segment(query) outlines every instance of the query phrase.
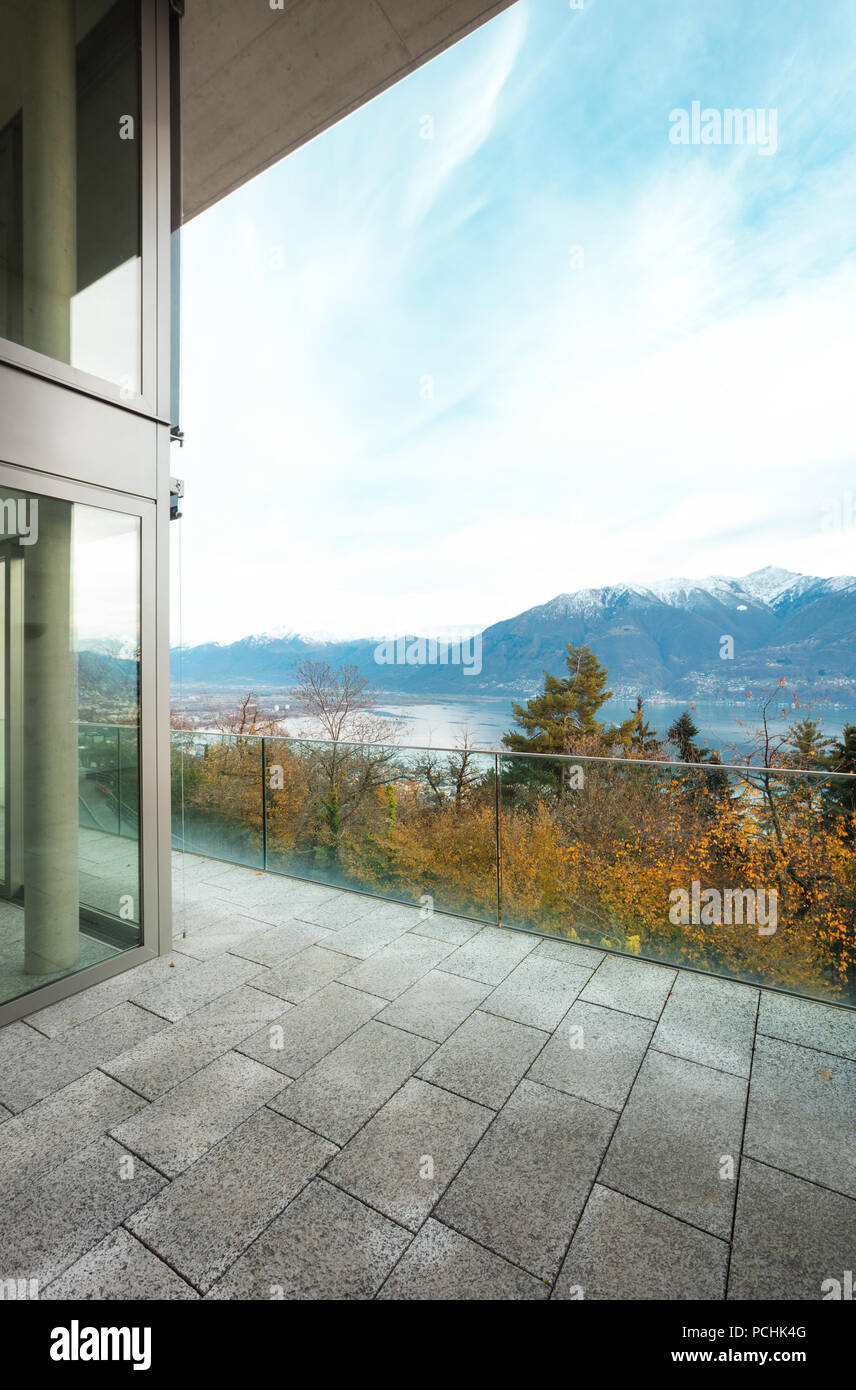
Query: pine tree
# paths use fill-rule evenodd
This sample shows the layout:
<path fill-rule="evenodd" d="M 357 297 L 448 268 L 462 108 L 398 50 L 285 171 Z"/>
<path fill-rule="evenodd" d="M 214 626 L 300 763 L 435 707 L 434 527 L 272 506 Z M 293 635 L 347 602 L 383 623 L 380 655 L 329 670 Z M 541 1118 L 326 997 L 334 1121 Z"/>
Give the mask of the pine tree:
<path fill-rule="evenodd" d="M 636 704 L 631 715 L 632 727 L 630 737 L 630 746 L 636 751 L 646 753 L 657 753 L 660 749 L 660 742 L 655 729 L 646 721 L 644 713 L 644 704 L 641 696 L 637 696 Z"/>
<path fill-rule="evenodd" d="M 819 770 L 829 766 L 830 762 L 830 750 L 834 748 L 834 739 L 822 736 L 820 729 L 820 720 L 814 720 L 806 717 L 790 729 L 789 744 L 795 755 L 794 762 L 799 768 Z"/>
<path fill-rule="evenodd" d="M 576 737 L 604 737 L 607 733 L 605 727 L 596 717 L 600 709 L 612 696 L 613 691 L 606 689 L 608 674 L 587 645 L 577 646 L 568 642 L 566 652 L 567 678 L 560 679 L 544 671 L 544 691 L 525 704 L 512 703 L 513 718 L 523 732 L 511 731 L 502 740 L 506 747 L 515 752 L 561 753 L 570 750 Z"/>
<path fill-rule="evenodd" d="M 689 763 L 706 761 L 708 750 L 697 745 L 695 741 L 699 731 L 687 709 L 672 724 L 667 732 L 667 738 L 677 749 L 679 761 Z"/>
<path fill-rule="evenodd" d="M 829 799 L 836 812 L 851 818 L 856 814 L 856 725 L 848 724 L 843 727 L 841 739 L 833 742 L 830 751 L 830 765 L 835 772 L 850 774 L 853 779 L 833 778 L 830 783 Z M 853 839 L 852 821 L 847 836 L 849 840 Z"/>

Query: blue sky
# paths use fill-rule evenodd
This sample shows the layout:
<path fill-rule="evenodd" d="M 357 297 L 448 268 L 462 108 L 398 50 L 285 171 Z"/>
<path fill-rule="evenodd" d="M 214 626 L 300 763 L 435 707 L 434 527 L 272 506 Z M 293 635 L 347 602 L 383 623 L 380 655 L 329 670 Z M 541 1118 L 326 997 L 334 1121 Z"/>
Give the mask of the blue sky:
<path fill-rule="evenodd" d="M 231 640 L 251 632 L 436 633 L 495 622 L 564 591 L 617 582 L 744 572 L 770 563 L 823 575 L 853 572 L 853 394 L 856 189 L 851 79 L 856 57 L 856 11 L 851 3 L 724 0 L 706 5 L 678 0 L 586 0 L 583 10 L 557 0 L 521 0 L 498 18 L 193 221 L 184 232 L 183 451 L 171 465 L 188 480 L 183 535 L 183 641 Z M 699 100 L 703 107 L 776 109 L 778 147 L 671 144 L 669 113 Z"/>

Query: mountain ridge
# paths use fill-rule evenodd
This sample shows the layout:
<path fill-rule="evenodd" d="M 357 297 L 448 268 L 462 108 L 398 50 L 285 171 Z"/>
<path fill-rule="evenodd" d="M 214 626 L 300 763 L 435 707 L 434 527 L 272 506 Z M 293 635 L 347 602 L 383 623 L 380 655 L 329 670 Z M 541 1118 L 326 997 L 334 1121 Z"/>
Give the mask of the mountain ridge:
<path fill-rule="evenodd" d="M 541 686 L 544 670 L 563 675 L 566 643 L 587 644 L 608 669 L 614 693 L 688 699 L 694 694 L 725 698 L 748 685 L 776 684 L 782 677 L 807 698 L 822 695 L 843 699 L 856 698 L 856 576 L 822 578 L 768 566 L 740 577 L 716 575 L 703 579 L 673 579 L 646 584 L 622 583 L 561 594 L 484 629 L 481 635 L 481 671 L 465 674 L 466 664 L 427 664 L 378 664 L 378 638 L 333 639 L 292 633 L 250 636 L 229 644 L 205 643 L 172 651 L 173 675 L 181 664 L 184 684 L 199 686 L 289 687 L 302 660 L 327 660 L 333 667 L 351 663 L 386 693 L 411 696 L 527 694 Z"/>

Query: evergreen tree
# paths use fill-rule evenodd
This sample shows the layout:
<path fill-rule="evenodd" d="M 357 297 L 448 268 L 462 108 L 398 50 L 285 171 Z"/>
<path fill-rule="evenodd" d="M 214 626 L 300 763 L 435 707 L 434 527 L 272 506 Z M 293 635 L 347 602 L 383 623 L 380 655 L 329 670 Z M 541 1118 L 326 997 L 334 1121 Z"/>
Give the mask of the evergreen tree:
<path fill-rule="evenodd" d="M 687 709 L 672 724 L 667 732 L 667 740 L 677 748 L 679 761 L 688 763 L 706 761 L 708 750 L 697 745 L 695 741 L 699 731 Z"/>
<path fill-rule="evenodd" d="M 848 724 L 844 726 L 841 739 L 833 741 L 830 751 L 830 765 L 835 772 L 851 774 L 853 781 L 835 778 L 830 781 L 829 799 L 836 812 L 851 817 L 856 813 L 856 753 L 856 725 Z M 853 838 L 852 828 L 848 833 L 848 840 Z"/>
<path fill-rule="evenodd" d="M 660 741 L 655 730 L 645 719 L 643 699 L 638 695 L 636 703 L 631 715 L 631 724 L 630 745 L 634 750 L 644 753 L 658 753 L 660 749 Z"/>
<path fill-rule="evenodd" d="M 561 753 L 569 751 L 576 737 L 583 736 L 608 737 L 605 726 L 596 717 L 600 709 L 612 696 L 613 691 L 606 689 L 608 674 L 587 645 L 578 646 L 568 643 L 566 653 L 568 676 L 560 679 L 544 671 L 544 691 L 525 704 L 512 703 L 513 718 L 522 732 L 511 730 L 502 740 L 506 747 L 515 752 Z"/>
<path fill-rule="evenodd" d="M 793 761 L 797 767 L 819 770 L 829 766 L 830 762 L 830 750 L 834 748 L 834 740 L 823 736 L 820 730 L 820 720 L 814 720 L 807 717 L 792 727 L 789 736 L 789 745 L 795 755 Z"/>

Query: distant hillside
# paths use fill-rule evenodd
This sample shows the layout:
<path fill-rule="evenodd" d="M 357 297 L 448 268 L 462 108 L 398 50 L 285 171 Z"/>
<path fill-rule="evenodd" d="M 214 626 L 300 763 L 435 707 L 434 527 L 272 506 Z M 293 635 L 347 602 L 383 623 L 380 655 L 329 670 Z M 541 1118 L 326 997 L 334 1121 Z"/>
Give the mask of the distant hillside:
<path fill-rule="evenodd" d="M 229 645 L 207 644 L 185 649 L 182 662 L 184 684 L 209 688 L 289 686 L 301 661 L 326 660 L 333 666 L 353 663 L 375 684 L 394 694 L 435 698 L 453 695 L 523 694 L 540 687 L 543 669 L 561 675 L 566 643 L 588 644 L 607 668 L 616 694 L 658 695 L 679 700 L 702 694 L 715 699 L 753 686 L 774 684 L 782 677 L 804 697 L 828 695 L 846 702 L 856 699 L 856 577 L 821 579 L 768 567 L 740 578 L 713 577 L 705 580 L 676 580 L 648 586 L 620 585 L 565 594 L 486 629 L 482 635 L 482 671 L 466 677 L 456 665 L 385 665 L 375 662 L 376 639 L 337 641 L 292 634 L 280 637 L 249 637 Z M 730 649 L 724 638 L 733 639 L 733 659 L 723 659 L 719 652 Z M 178 677 L 178 651 L 172 651 L 173 680 Z"/>

